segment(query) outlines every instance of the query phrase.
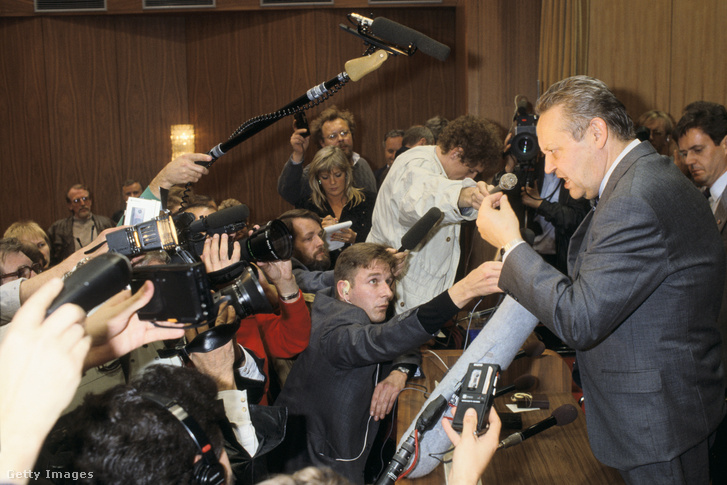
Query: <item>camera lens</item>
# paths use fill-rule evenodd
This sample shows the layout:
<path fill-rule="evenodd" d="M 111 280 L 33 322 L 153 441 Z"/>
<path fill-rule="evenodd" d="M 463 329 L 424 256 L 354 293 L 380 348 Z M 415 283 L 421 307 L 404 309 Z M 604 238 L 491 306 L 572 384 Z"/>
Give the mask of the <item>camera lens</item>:
<path fill-rule="evenodd" d="M 241 243 L 247 254 L 245 256 L 248 261 L 272 261 L 290 259 L 293 247 L 292 236 L 283 222 L 277 219 L 271 221 L 250 236 Z"/>

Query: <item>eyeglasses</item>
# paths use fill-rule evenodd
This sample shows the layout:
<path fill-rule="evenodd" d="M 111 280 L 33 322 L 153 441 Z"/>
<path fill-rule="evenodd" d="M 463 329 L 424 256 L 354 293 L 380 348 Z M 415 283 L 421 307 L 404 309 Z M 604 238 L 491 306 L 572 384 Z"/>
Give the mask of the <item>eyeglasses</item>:
<path fill-rule="evenodd" d="M 335 140 L 339 137 L 344 138 L 349 135 L 350 131 L 348 130 L 343 130 L 337 133 L 332 133 L 326 137 L 330 140 Z"/>
<path fill-rule="evenodd" d="M 91 198 L 83 196 L 85 197 L 83 197 L 72 199 L 73 204 L 74 203 L 77 204 L 82 201 L 85 202 L 89 200 Z"/>
<path fill-rule="evenodd" d="M 25 278 L 29 278 L 31 271 L 37 274 L 41 273 L 43 268 L 40 263 L 35 263 L 30 266 L 25 265 L 18 267 L 16 271 L 12 273 L 2 274 L 0 276 L 2 279 L 10 277 Z"/>

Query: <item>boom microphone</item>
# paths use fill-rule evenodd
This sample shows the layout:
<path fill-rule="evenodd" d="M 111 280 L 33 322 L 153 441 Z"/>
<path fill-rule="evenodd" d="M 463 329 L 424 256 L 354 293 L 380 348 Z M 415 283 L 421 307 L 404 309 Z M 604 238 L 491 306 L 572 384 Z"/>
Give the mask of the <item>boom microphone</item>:
<path fill-rule="evenodd" d="M 503 440 L 499 444 L 498 449 L 504 449 L 518 444 L 524 440 L 541 432 L 546 430 L 555 425 L 562 426 L 566 425 L 574 421 L 578 417 L 578 412 L 574 405 L 566 404 L 556 409 L 549 417 L 539 422 L 520 432 L 514 433 Z"/>
<path fill-rule="evenodd" d="M 386 41 L 402 46 L 414 45 L 420 51 L 440 61 L 446 61 L 451 49 L 447 46 L 434 40 L 419 32 L 390 20 L 383 17 L 378 17 L 372 21 L 370 26 L 371 32 L 376 36 Z"/>
<path fill-rule="evenodd" d="M 538 357 L 545 351 L 545 345 L 542 341 L 538 340 L 523 347 L 516 355 L 514 359 L 515 360 L 525 357 Z"/>
<path fill-rule="evenodd" d="M 496 398 L 513 391 L 526 391 L 531 389 L 538 385 L 538 378 L 529 374 L 525 374 L 515 379 L 511 385 L 505 386 L 497 390 L 494 396 Z"/>
<path fill-rule="evenodd" d="M 416 222 L 402 237 L 401 242 L 401 246 L 398 251 L 413 250 L 426 236 L 429 232 L 437 223 L 441 217 L 442 213 L 441 210 L 436 207 L 431 207 L 429 211 Z"/>
<path fill-rule="evenodd" d="M 249 214 L 248 206 L 244 205 L 233 206 L 213 213 L 208 216 L 196 220 L 189 225 L 189 232 L 194 233 L 206 232 L 209 235 L 216 234 L 220 234 L 226 231 L 227 226 L 233 226 L 247 221 Z"/>

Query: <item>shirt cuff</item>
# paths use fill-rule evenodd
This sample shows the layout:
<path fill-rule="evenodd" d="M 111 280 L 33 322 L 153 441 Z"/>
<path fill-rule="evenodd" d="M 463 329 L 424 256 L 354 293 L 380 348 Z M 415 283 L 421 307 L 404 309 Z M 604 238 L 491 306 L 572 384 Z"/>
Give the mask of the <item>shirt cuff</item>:
<path fill-rule="evenodd" d="M 223 401 L 226 416 L 232 428 L 239 443 L 248 453 L 252 457 L 257 451 L 259 444 L 254 427 L 251 421 L 247 391 L 233 390 L 218 391 L 218 398 Z"/>
<path fill-rule="evenodd" d="M 524 240 L 521 240 L 517 242 L 508 247 L 507 249 L 503 248 L 504 251 L 502 257 L 502 262 L 504 263 L 507 257 L 512 251 L 514 249 L 522 244 L 526 243 L 525 242 Z"/>
<path fill-rule="evenodd" d="M 264 381 L 265 377 L 258 367 L 256 361 L 244 347 L 240 346 L 244 357 L 244 364 L 237 369 L 238 374 L 243 377 L 253 380 L 260 381 Z"/>

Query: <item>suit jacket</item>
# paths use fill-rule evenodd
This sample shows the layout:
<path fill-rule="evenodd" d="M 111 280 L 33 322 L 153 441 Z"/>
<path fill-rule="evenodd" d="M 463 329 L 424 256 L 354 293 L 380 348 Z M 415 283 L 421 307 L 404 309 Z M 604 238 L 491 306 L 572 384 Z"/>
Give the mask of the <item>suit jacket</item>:
<path fill-rule="evenodd" d="M 722 340 L 722 360 L 727 378 L 727 283 L 723 292 L 721 307 L 718 319 L 718 325 Z M 727 254 L 727 191 L 725 191 L 720 198 L 714 214 L 717 224 L 718 229 L 721 235 L 723 246 Z"/>
<path fill-rule="evenodd" d="M 575 232 L 569 247 L 569 278 L 549 266 L 529 247 L 522 243 L 508 254 L 498 286 L 510 293 L 576 352 L 586 401 L 589 439 L 595 456 L 605 464 L 623 470 L 650 463 L 670 460 L 709 437 L 725 415 L 724 387 L 719 333 L 716 324 L 725 276 L 725 255 L 705 197 L 665 158 L 660 157 L 648 143 L 641 143 L 625 156 L 613 172 L 598 203 Z"/>
<path fill-rule="evenodd" d="M 408 312 L 382 324 L 372 324 L 363 309 L 334 298 L 331 288 L 317 292 L 312 311 L 312 332 L 309 346 L 298 357 L 275 404 L 289 409 L 288 431 L 281 458 L 286 460 L 285 469 L 291 472 L 309 465 L 327 466 L 356 483 L 364 483 L 364 466 L 378 429 L 379 422 L 369 418 L 370 404 L 376 384 L 388 374 L 391 365 L 380 365 L 391 361 L 401 354 L 417 347 L 432 338 L 419 322 L 416 311 Z"/>

